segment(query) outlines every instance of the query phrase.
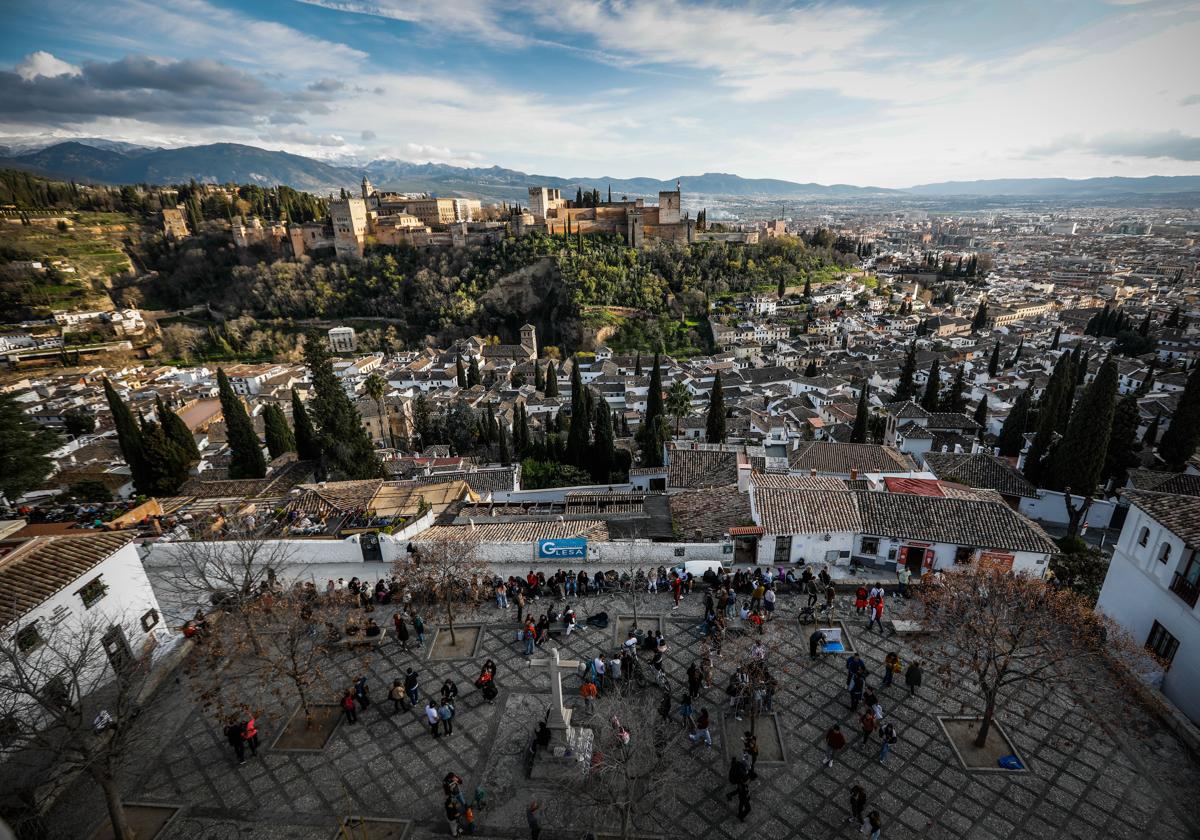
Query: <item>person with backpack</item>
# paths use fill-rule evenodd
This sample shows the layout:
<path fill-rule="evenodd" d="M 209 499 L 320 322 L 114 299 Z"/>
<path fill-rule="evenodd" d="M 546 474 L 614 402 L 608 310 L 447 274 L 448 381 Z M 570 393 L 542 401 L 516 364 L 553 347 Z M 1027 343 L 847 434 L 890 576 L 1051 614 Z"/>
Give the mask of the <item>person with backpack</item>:
<path fill-rule="evenodd" d="M 438 709 L 438 716 L 442 725 L 444 736 L 451 736 L 453 729 L 452 721 L 456 711 L 452 702 L 444 696 L 441 704 Z"/>
<path fill-rule="evenodd" d="M 847 818 L 847 822 L 858 825 L 860 833 L 862 832 L 866 821 L 864 814 L 867 798 L 864 788 L 860 784 L 856 784 L 851 788 L 850 795 L 850 800 L 851 816 Z"/>
<path fill-rule="evenodd" d="M 857 614 L 862 615 L 868 606 L 868 591 L 865 586 L 861 585 L 856 588 L 854 605 Z"/>
<path fill-rule="evenodd" d="M 894 652 L 890 652 L 885 656 L 884 665 L 884 676 L 881 685 L 882 688 L 890 687 L 893 683 L 894 677 L 902 671 L 902 665 L 898 653 Z"/>
<path fill-rule="evenodd" d="M 229 717 L 223 731 L 227 740 L 233 748 L 240 767 L 245 764 L 245 743 L 243 737 L 243 727 L 236 717 Z"/>
<path fill-rule="evenodd" d="M 393 682 L 388 694 L 389 699 L 393 702 L 393 713 L 397 713 L 403 709 L 407 710 L 407 696 L 404 690 L 402 679 L 396 678 Z"/>
<path fill-rule="evenodd" d="M 898 735 L 894 725 L 889 722 L 884 724 L 880 731 L 881 741 L 881 745 L 878 758 L 880 764 L 884 764 L 891 749 L 898 741 Z"/>
<path fill-rule="evenodd" d="M 829 767 L 833 767 L 835 758 L 846 745 L 845 735 L 842 733 L 839 725 L 835 724 L 826 732 L 825 739 L 825 757 L 823 764 Z"/>
<path fill-rule="evenodd" d="M 411 667 L 406 669 L 405 683 L 404 684 L 409 703 L 414 709 L 418 702 L 420 693 L 418 672 L 417 674 Z"/>
<path fill-rule="evenodd" d="M 415 633 L 418 645 L 423 647 L 424 641 L 424 635 L 425 625 L 422 617 L 414 612 L 412 614 L 412 624 L 414 633 Z"/>
<path fill-rule="evenodd" d="M 351 688 L 345 691 L 341 699 L 340 704 L 342 710 L 349 724 L 357 724 L 357 711 L 353 689 Z"/>
<path fill-rule="evenodd" d="M 922 678 L 922 673 L 920 661 L 914 661 L 908 668 L 905 673 L 905 681 L 909 690 L 910 696 L 915 696 L 917 689 L 921 686 Z"/>

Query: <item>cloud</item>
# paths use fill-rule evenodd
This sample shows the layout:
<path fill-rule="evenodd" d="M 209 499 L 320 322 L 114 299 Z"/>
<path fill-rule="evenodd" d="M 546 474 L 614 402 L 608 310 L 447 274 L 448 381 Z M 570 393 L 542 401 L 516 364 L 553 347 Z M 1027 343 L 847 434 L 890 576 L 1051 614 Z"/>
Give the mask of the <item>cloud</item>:
<path fill-rule="evenodd" d="M 1180 102 L 1180 106 L 1188 106 L 1200 104 L 1200 94 L 1194 94 L 1184 97 Z"/>
<path fill-rule="evenodd" d="M 306 86 L 307 90 L 318 93 L 332 93 L 341 91 L 346 89 L 347 85 L 343 82 L 339 80 L 330 78 L 323 78 Z"/>
<path fill-rule="evenodd" d="M 1187 135 L 1176 129 L 1154 133 L 1112 133 L 1090 137 L 1071 135 L 1061 137 L 1047 144 L 1029 149 L 1027 155 L 1032 158 L 1049 157 L 1068 152 L 1082 152 L 1094 155 L 1117 158 L 1149 158 L 1182 161 L 1200 161 L 1200 137 Z"/>
<path fill-rule="evenodd" d="M 258 139 L 270 143 L 291 143 L 308 146 L 341 147 L 348 145 L 342 136 L 335 134 L 318 134 L 310 132 L 295 130 L 275 130 L 269 133 L 260 134 Z"/>
<path fill-rule="evenodd" d="M 28 55 L 13 69 L 23 80 L 30 81 L 37 77 L 51 78 L 66 75 L 76 75 L 80 74 L 80 68 L 56 57 L 48 52 L 39 50 Z"/>
<path fill-rule="evenodd" d="M 22 123 L 37 123 L 53 127 L 87 123 L 103 118 L 146 120 L 167 124 L 215 123 L 225 125 L 241 125 L 260 119 L 264 111 L 290 102 L 287 95 L 269 88 L 252 75 L 211 59 L 168 61 L 142 56 L 128 56 L 113 62 L 87 62 L 73 75 L 23 77 L 19 70 L 0 72 L 0 115 Z M 313 93 L 289 103 L 293 109 L 315 113 L 328 110 L 322 101 L 310 101 Z"/>
<path fill-rule="evenodd" d="M 513 47 L 526 45 L 530 41 L 527 37 L 504 26 L 500 12 L 491 0 L 457 0 L 450 6 L 442 0 L 321 0 L 299 0 L 305 3 L 340 12 L 384 18 L 422 25 L 457 34 L 488 43 Z"/>
<path fill-rule="evenodd" d="M 377 135 L 375 131 L 369 130 L 363 130 L 360 135 L 360 139 L 364 142 L 368 142 L 373 141 L 377 139 Z"/>

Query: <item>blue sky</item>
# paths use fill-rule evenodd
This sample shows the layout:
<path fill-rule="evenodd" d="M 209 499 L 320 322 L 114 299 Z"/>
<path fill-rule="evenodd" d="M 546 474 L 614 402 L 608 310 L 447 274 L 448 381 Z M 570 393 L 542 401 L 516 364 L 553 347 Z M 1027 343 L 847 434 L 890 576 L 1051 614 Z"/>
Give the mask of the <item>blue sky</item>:
<path fill-rule="evenodd" d="M 1200 0 L 895 1 L 755 3 L 611 0 L 262 0 L 248 4 L 220 0 L 8 0 L 0 40 L 0 134 L 13 138 L 99 136 L 157 145 L 234 141 L 330 159 L 386 157 L 482 166 L 497 165 L 546 174 L 670 177 L 713 170 L 802 181 L 903 186 L 930 181 L 1000 177 L 1200 174 Z"/>

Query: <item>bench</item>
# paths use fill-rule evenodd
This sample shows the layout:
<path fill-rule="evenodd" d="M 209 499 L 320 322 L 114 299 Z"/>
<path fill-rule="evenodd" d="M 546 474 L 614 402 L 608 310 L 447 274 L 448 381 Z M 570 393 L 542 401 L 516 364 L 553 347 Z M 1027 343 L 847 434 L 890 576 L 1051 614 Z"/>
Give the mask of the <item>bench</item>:
<path fill-rule="evenodd" d="M 926 634 L 932 632 L 930 628 L 926 626 L 924 622 L 909 620 L 895 619 L 890 622 L 894 634 L 915 635 Z"/>
<path fill-rule="evenodd" d="M 344 636 L 332 644 L 339 647 L 347 648 L 361 646 L 381 645 L 387 639 L 387 628 L 381 627 L 381 631 L 379 635 L 375 636 L 368 636 L 362 633 L 351 636 Z"/>

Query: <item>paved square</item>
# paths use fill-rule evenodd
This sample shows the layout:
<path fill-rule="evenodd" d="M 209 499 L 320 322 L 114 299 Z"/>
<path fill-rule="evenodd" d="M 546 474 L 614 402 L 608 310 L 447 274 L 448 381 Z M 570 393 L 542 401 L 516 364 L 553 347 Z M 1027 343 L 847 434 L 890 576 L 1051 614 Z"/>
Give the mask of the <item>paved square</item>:
<path fill-rule="evenodd" d="M 970 773 L 961 769 L 935 717 L 979 713 L 976 697 L 959 686 L 941 687 L 930 676 L 915 699 L 900 685 L 880 691 L 880 702 L 901 736 L 885 766 L 877 762 L 877 742 L 863 751 L 857 746 L 858 719 L 846 705 L 844 656 L 808 659 L 808 628 L 795 623 L 796 598 L 782 595 L 773 630 L 792 639 L 769 663 L 779 683 L 773 706 L 785 747 L 786 764 L 761 764 L 751 788 L 753 811 L 743 824 L 724 795 L 730 789 L 716 714 L 726 706 L 724 683 L 735 665 L 729 644 L 715 664 L 713 685 L 696 701 L 714 713 L 714 750 L 677 746 L 676 804 L 656 825 L 638 826 L 640 833 L 692 838 L 827 838 L 857 835 L 847 823 L 849 786 L 859 782 L 884 819 L 884 838 L 981 838 L 1120 837 L 1183 840 L 1200 836 L 1200 818 L 1191 807 L 1200 784 L 1198 766 L 1174 738 L 1140 711 L 1101 727 L 1032 687 L 1021 690 L 1000 711 L 1000 719 L 1030 768 L 1028 774 Z M 128 770 L 124 785 L 128 801 L 183 804 L 160 840 L 248 837 L 329 840 L 342 817 L 359 814 L 413 821 L 406 840 L 448 835 L 440 780 L 451 770 L 464 778 L 468 799 L 480 784 L 488 791 L 488 805 L 477 812 L 477 837 L 529 837 L 523 811 L 531 797 L 543 802 L 543 838 L 578 838 L 582 831 L 562 830 L 571 801 L 542 782 L 526 781 L 523 762 L 528 739 L 550 702 L 545 669 L 530 668 L 514 638 L 515 609 L 484 611 L 478 654 L 469 660 L 429 661 L 391 640 L 371 655 L 372 706 L 359 714 L 359 725 L 338 727 L 324 751 L 312 755 L 263 750 L 238 768 L 217 722 L 197 706 L 183 674 L 167 683 L 137 725 L 143 728 L 145 751 Z M 449 677 L 461 691 L 452 735 L 434 740 L 420 710 L 394 711 L 386 690 L 410 666 L 421 673 L 421 706 Z M 678 696 L 686 667 L 701 656 L 697 624 L 702 600 L 694 594 L 671 612 L 669 594 L 660 594 L 674 695 Z M 53 814 L 52 837 L 84 837 L 94 830 L 105 812 L 97 790 L 81 781 Z M 903 636 L 884 638 L 846 618 L 857 649 L 877 676 L 885 654 L 896 649 L 907 663 L 912 656 Z M 567 658 L 585 659 L 613 648 L 613 629 L 589 629 L 581 620 L 578 633 L 552 641 Z M 851 743 L 831 769 L 821 766 L 822 733 L 836 720 Z M 291 710 L 266 693 L 249 700 L 269 709 L 259 723 L 268 744 Z M 496 661 L 499 696 L 492 706 L 472 686 L 486 658 Z M 576 600 L 578 615 L 627 612 L 619 594 Z M 360 667 L 349 652 L 331 655 L 334 681 L 349 685 Z M 563 677 L 564 695 L 585 723 L 577 676 Z M 658 704 L 658 689 L 647 688 L 645 702 Z"/>

